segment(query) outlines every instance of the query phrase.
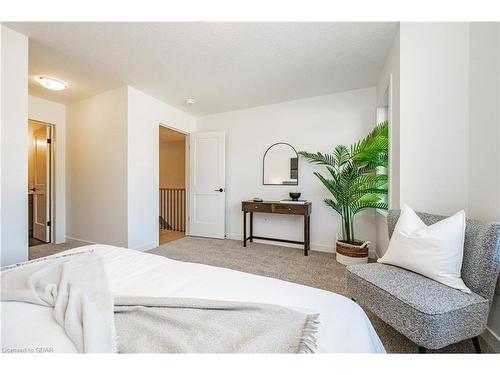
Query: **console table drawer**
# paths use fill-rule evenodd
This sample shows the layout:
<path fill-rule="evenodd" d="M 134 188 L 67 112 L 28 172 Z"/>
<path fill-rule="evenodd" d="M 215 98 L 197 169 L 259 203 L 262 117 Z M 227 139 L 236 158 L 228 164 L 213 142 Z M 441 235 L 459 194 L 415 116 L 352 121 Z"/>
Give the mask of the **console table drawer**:
<path fill-rule="evenodd" d="M 308 208 L 308 206 L 304 204 L 305 205 L 299 204 L 273 204 L 272 207 L 272 211 L 273 213 L 284 214 L 292 214 L 303 215 L 307 214 Z"/>
<path fill-rule="evenodd" d="M 242 202 L 242 211 L 253 212 L 259 212 L 268 213 L 272 212 L 271 207 L 271 205 L 267 203 L 257 202 Z"/>

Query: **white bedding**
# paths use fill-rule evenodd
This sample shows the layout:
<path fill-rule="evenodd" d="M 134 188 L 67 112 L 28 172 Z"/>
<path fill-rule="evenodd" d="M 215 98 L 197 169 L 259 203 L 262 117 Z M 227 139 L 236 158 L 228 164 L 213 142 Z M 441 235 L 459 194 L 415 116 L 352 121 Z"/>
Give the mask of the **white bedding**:
<path fill-rule="evenodd" d="M 320 326 L 318 336 L 318 351 L 326 353 L 347 352 L 384 353 L 384 348 L 363 310 L 355 303 L 340 295 L 326 291 L 279 280 L 211 266 L 172 260 L 164 257 L 113 246 L 101 245 L 91 245 L 63 252 L 68 253 L 92 248 L 97 253 L 103 256 L 110 284 L 111 291 L 114 295 L 161 296 L 214 299 L 219 300 L 276 304 L 307 312 L 318 312 L 320 316 Z M 75 347 L 52 317 L 52 308 L 17 302 L 1 302 L 1 330 L 2 348 L 15 349 L 24 349 L 51 348 L 56 352 L 76 352 Z"/>

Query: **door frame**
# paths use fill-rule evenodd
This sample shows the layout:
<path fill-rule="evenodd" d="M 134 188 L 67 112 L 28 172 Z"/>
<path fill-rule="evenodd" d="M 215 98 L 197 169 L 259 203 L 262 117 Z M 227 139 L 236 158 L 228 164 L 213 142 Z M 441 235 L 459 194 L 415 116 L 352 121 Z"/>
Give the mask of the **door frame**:
<path fill-rule="evenodd" d="M 50 191 L 49 196 L 50 201 L 49 214 L 49 221 L 51 222 L 50 229 L 50 241 L 47 243 L 56 243 L 55 235 L 56 219 L 55 215 L 56 181 L 56 164 L 55 166 L 56 154 L 55 139 L 56 135 L 55 126 L 56 125 L 30 118 L 28 120 L 28 127 L 30 122 L 42 125 L 47 126 L 49 130 L 51 143 L 49 148 L 50 150 L 49 154 L 50 162 L 49 160 L 50 169 L 49 174 L 50 178 L 49 183 L 50 184 L 49 191 Z"/>
<path fill-rule="evenodd" d="M 156 193 L 155 197 L 156 207 L 156 217 L 155 219 L 156 233 L 159 233 L 159 222 L 158 218 L 160 214 L 159 189 L 159 176 L 160 172 L 159 153 L 159 135 L 160 127 L 163 127 L 185 135 L 185 178 L 186 200 L 186 205 L 185 226 L 186 230 L 185 235 L 189 235 L 190 231 L 190 217 L 189 213 L 190 207 L 190 167 L 189 169 L 190 161 L 189 149 L 190 137 L 190 133 L 187 132 L 161 122 L 159 122 L 155 129 L 155 172 L 155 179 Z M 157 236 L 156 241 L 159 241 Z"/>

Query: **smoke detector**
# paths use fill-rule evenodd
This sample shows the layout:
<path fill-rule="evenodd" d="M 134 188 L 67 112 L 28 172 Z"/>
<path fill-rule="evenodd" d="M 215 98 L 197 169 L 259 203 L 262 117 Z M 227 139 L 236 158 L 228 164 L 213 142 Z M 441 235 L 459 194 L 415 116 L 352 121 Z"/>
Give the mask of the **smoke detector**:
<path fill-rule="evenodd" d="M 188 98 L 184 100 L 185 104 L 189 106 L 190 106 L 196 103 L 195 99 L 191 98 Z"/>

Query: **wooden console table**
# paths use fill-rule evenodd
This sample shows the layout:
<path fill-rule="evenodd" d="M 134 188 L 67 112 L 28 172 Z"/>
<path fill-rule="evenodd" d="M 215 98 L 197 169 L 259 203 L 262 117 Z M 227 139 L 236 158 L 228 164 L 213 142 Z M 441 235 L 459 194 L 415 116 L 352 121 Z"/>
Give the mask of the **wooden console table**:
<path fill-rule="evenodd" d="M 242 201 L 243 221 L 244 230 L 243 231 L 243 246 L 246 247 L 247 241 L 251 242 L 255 239 L 284 242 L 304 245 L 304 255 L 307 256 L 310 248 L 310 217 L 312 205 L 310 201 L 303 204 L 289 203 L 285 203 L 277 201 L 266 201 L 260 202 L 246 201 Z M 257 236 L 253 236 L 253 213 L 268 213 L 277 214 L 300 215 L 304 217 L 304 241 L 296 241 L 285 239 L 280 239 Z M 247 238 L 247 213 L 250 213 L 250 236 Z"/>

